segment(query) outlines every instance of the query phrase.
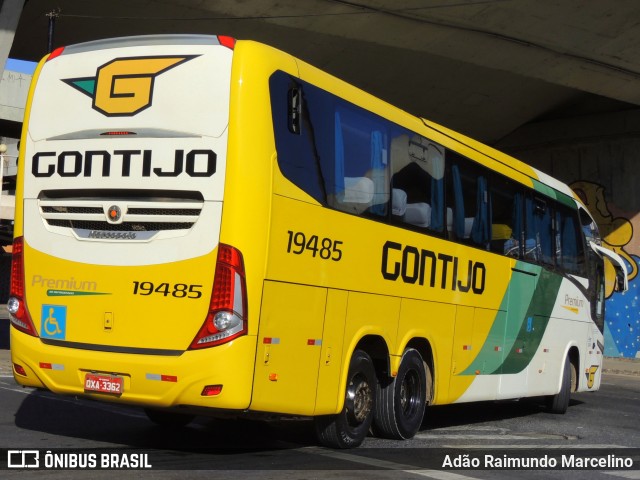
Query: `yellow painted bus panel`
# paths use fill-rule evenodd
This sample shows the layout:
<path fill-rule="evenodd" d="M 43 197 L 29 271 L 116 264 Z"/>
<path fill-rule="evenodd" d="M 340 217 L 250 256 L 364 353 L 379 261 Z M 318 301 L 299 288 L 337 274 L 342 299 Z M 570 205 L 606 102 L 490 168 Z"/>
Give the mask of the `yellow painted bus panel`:
<path fill-rule="evenodd" d="M 37 81 L 48 57 L 46 55 L 38 64 L 33 74 L 32 81 L 29 90 L 25 108 L 23 126 L 20 143 L 24 148 L 19 149 L 17 165 L 16 190 L 15 194 L 16 198 L 14 218 L 14 237 L 23 236 L 24 214 L 24 203 L 21 201 L 24 197 L 24 183 L 26 158 L 24 145 L 27 145 L 29 135 L 28 126 L 32 108 L 34 95 L 37 84 L 38 85 Z"/>
<path fill-rule="evenodd" d="M 21 385 L 36 386 L 39 380 L 45 387 L 58 393 L 72 395 L 86 395 L 84 388 L 84 377 L 87 372 L 115 374 L 124 378 L 124 393 L 120 396 L 104 394 L 90 394 L 96 399 L 162 407 L 180 405 L 240 410 L 248 409 L 251 391 L 253 372 L 253 362 L 247 362 L 255 353 L 255 337 L 245 336 L 221 346 L 195 351 L 187 351 L 178 356 L 170 355 L 145 355 L 121 353 L 116 355 L 110 352 L 57 347 L 43 344 L 40 339 L 22 333 L 11 328 L 12 362 L 24 366 L 28 374 L 27 378 L 16 375 L 16 379 Z M 203 388 L 208 385 L 222 385 L 222 392 L 217 396 L 201 396 Z"/>
<path fill-rule="evenodd" d="M 228 134 L 229 134 L 224 195 L 224 211 L 222 216 L 220 242 L 235 246 L 242 252 L 246 269 L 247 290 L 249 315 L 259 312 L 264 277 L 265 254 L 268 247 L 269 221 L 272 209 L 272 178 L 276 160 L 271 111 L 267 108 L 270 103 L 269 85 L 265 78 L 277 68 L 297 75 L 296 61 L 282 52 L 251 41 L 236 42 L 231 73 L 231 84 Z M 249 335 L 257 335 L 259 321 L 249 322 Z"/>
<path fill-rule="evenodd" d="M 319 415 L 338 413 L 342 408 L 342 401 L 343 397 L 338 394 L 342 389 L 341 380 L 341 375 L 344 365 L 344 359 L 342 354 L 344 338 L 344 332 L 348 295 L 346 291 L 332 289 L 328 290 L 322 342 L 322 346 L 318 379 L 318 389 L 316 399 L 316 405 L 314 414 Z"/>
<path fill-rule="evenodd" d="M 349 292 L 345 333 L 345 337 L 350 343 L 345 342 L 344 349 L 345 362 L 349 362 L 351 353 L 355 348 L 358 341 L 368 335 L 378 336 L 385 340 L 386 345 L 393 349 L 396 344 L 400 310 L 400 298 L 380 295 L 375 295 L 356 292 Z"/>
<path fill-rule="evenodd" d="M 206 318 L 208 310 L 216 256 L 215 252 L 205 256 L 177 262 L 146 266 L 142 269 L 137 266 L 92 265 L 66 260 L 45 254 L 32 248 L 25 241 L 24 254 L 29 260 L 25 265 L 25 291 L 34 325 L 39 334 L 52 339 L 83 344 L 143 348 L 184 350 L 188 348 Z M 65 316 L 50 322 L 52 315 Z"/>
<path fill-rule="evenodd" d="M 265 282 L 264 286 L 256 362 L 253 396 L 251 410 L 293 414 L 310 415 L 314 413 L 319 364 L 321 355 L 324 314 L 327 295 L 326 289 L 278 282 Z"/>
<path fill-rule="evenodd" d="M 490 309 L 499 309 L 510 278 L 509 262 L 491 253 L 456 245 L 439 238 L 397 228 L 389 228 L 381 235 L 380 224 L 363 218 L 274 194 L 266 277 L 275 280 L 393 296 L 437 301 L 443 303 L 475 305 Z M 437 257 L 434 266 L 430 257 L 420 257 L 422 277 L 412 283 L 402 280 L 400 268 L 413 273 L 415 256 L 407 256 L 408 260 L 404 260 L 403 249 L 420 252 L 426 250 Z M 485 287 L 480 295 L 468 288 L 464 293 L 459 285 L 467 282 L 472 263 L 477 274 L 474 286 Z M 382 273 L 395 271 L 399 273 L 394 281 L 385 279 Z M 388 241 L 400 246 L 388 249 Z"/>
<path fill-rule="evenodd" d="M 473 380 L 473 376 L 460 376 L 459 373 L 465 370 L 471 363 L 477 354 L 479 346 L 474 352 L 472 347 L 473 337 L 474 307 L 456 306 L 456 312 L 455 329 L 453 345 L 451 376 L 449 388 L 449 400 L 451 401 L 460 396 L 469 386 Z"/>

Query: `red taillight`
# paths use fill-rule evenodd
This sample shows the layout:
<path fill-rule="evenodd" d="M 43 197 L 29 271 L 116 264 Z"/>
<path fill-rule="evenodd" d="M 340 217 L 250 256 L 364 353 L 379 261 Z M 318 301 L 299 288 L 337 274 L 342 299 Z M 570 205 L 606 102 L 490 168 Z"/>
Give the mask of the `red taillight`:
<path fill-rule="evenodd" d="M 223 386 L 224 385 L 208 385 L 203 388 L 203 389 L 201 393 L 201 396 L 216 396 L 220 394 L 222 390 Z"/>
<path fill-rule="evenodd" d="M 128 131 L 106 131 L 108 132 L 104 132 L 100 133 L 100 136 L 133 136 L 138 134 L 136 132 Z"/>
<path fill-rule="evenodd" d="M 47 59 L 47 61 L 53 60 L 55 58 L 61 55 L 63 52 L 65 48 L 66 47 L 58 47 L 52 51 Z"/>
<path fill-rule="evenodd" d="M 14 239 L 12 255 L 12 259 L 10 289 L 10 297 L 7 304 L 7 308 L 10 314 L 10 322 L 14 327 L 23 332 L 33 336 L 38 336 L 34 327 L 24 300 L 25 296 L 24 287 L 24 272 L 23 249 L 24 244 L 23 237 L 18 237 Z"/>
<path fill-rule="evenodd" d="M 13 366 L 14 366 L 14 370 L 17 374 L 25 377 L 27 376 L 27 372 L 25 371 L 24 367 L 18 364 L 14 363 Z"/>
<path fill-rule="evenodd" d="M 10 295 L 24 298 L 24 279 L 23 256 L 23 237 L 19 237 L 14 240 L 12 250 L 11 278 L 10 289 Z"/>
<path fill-rule="evenodd" d="M 224 46 L 233 50 L 236 42 L 235 38 L 227 36 L 219 35 L 217 37 L 220 44 Z"/>
<path fill-rule="evenodd" d="M 200 330 L 191 344 L 190 349 L 208 348 L 228 342 L 247 333 L 247 302 L 245 273 L 243 259 L 241 252 L 235 248 L 224 244 L 219 244 L 218 254 L 214 281 L 208 314 Z"/>

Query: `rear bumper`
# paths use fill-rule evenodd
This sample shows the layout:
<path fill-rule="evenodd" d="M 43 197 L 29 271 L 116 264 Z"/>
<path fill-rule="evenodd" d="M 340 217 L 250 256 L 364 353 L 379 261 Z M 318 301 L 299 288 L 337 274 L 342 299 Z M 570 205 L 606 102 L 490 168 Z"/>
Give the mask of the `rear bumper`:
<path fill-rule="evenodd" d="M 11 328 L 11 357 L 16 381 L 21 385 L 48 389 L 55 393 L 89 397 L 100 400 L 160 408 L 168 408 L 176 406 L 191 406 L 220 409 L 243 410 L 248 408 L 251 398 L 256 342 L 256 337 L 245 336 L 224 345 L 197 351 L 186 351 L 178 356 L 150 355 L 116 353 L 69 348 L 44 344 L 40 339 L 30 336 Z M 124 378 L 123 393 L 119 395 L 85 392 L 83 379 L 88 372 L 115 375 Z M 222 391 L 216 396 L 202 396 L 202 390 L 209 385 L 222 385 Z M 26 376 L 16 373 L 16 363 L 24 369 Z"/>

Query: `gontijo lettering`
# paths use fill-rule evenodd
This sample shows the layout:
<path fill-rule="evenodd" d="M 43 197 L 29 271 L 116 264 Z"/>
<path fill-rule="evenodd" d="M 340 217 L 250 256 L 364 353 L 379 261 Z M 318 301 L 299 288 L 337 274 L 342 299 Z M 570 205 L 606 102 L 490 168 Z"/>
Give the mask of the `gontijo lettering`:
<path fill-rule="evenodd" d="M 51 177 L 55 174 L 61 177 L 95 176 L 104 177 L 111 177 L 113 165 L 113 176 L 129 177 L 132 173 L 132 168 L 143 177 L 176 177 L 184 173 L 191 177 L 211 177 L 216 171 L 217 154 L 209 149 L 193 150 L 187 151 L 180 149 L 175 150 L 173 157 L 173 165 L 166 168 L 157 165 L 158 161 L 153 155 L 152 150 L 132 150 L 115 150 L 111 152 L 105 150 L 79 151 L 64 151 L 59 153 L 54 151 L 37 152 L 33 155 L 31 169 L 33 176 L 38 177 Z M 166 155 L 163 162 L 168 165 L 172 160 L 166 161 Z"/>
<path fill-rule="evenodd" d="M 482 262 L 475 262 L 471 259 L 467 261 L 466 270 L 458 257 L 415 247 L 408 245 L 404 246 L 399 243 L 387 241 L 382 248 L 382 257 L 381 272 L 384 279 L 395 281 L 401 278 L 404 283 L 424 285 L 426 279 L 431 288 L 449 289 L 465 293 L 471 291 L 475 294 L 482 294 L 485 288 L 486 268 Z M 435 283 L 439 276 L 441 282 Z"/>

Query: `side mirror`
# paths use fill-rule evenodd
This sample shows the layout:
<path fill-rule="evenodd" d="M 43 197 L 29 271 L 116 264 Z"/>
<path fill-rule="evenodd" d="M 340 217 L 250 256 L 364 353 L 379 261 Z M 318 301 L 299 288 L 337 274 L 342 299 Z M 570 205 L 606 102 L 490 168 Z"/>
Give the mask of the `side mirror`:
<path fill-rule="evenodd" d="M 601 258 L 605 258 L 610 261 L 616 272 L 615 287 L 616 291 L 623 292 L 628 290 L 628 276 L 624 260 L 616 253 L 610 250 L 600 246 L 590 241 L 589 245 Z"/>
<path fill-rule="evenodd" d="M 615 284 L 615 290 L 621 292 L 628 290 L 628 280 L 627 276 L 626 271 L 624 271 L 616 265 L 615 266 L 616 277 Z"/>

